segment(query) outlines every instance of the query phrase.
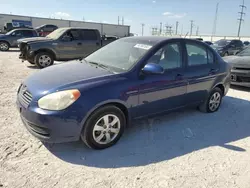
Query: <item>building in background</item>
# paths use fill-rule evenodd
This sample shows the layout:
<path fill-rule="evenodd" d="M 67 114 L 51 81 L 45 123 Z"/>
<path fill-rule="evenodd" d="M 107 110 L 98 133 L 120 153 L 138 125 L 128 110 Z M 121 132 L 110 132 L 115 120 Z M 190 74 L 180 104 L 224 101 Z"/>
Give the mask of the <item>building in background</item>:
<path fill-rule="evenodd" d="M 16 15 L 4 14 L 0 14 L 0 29 L 3 33 L 4 29 L 4 26 L 8 23 L 12 23 L 13 27 L 18 27 L 22 26 L 31 27 L 35 28 L 45 24 L 51 24 L 55 25 L 59 27 L 79 27 L 86 28 L 97 29 L 100 31 L 101 35 L 113 35 L 119 37 L 129 36 L 130 32 L 130 26 L 126 25 L 119 25 L 104 23 L 87 22 L 83 21 L 66 20 L 60 19 L 42 18 Z"/>

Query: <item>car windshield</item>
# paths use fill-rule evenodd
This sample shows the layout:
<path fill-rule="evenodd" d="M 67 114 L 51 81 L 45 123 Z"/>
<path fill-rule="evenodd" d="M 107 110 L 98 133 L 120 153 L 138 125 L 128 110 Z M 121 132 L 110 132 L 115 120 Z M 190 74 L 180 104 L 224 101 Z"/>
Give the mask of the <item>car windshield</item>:
<path fill-rule="evenodd" d="M 15 31 L 13 30 L 10 31 L 5 34 L 6 35 L 10 35 Z"/>
<path fill-rule="evenodd" d="M 113 42 L 107 45 L 93 53 L 84 59 L 88 62 L 97 63 L 113 69 L 113 72 L 125 72 L 131 69 L 145 54 L 152 46 L 145 44 L 139 44 L 135 42 L 137 41 L 129 41 L 121 39 Z"/>
<path fill-rule="evenodd" d="M 52 32 L 48 35 L 46 37 L 54 39 L 58 39 L 64 32 L 68 30 L 67 28 L 61 28 L 57 29 Z"/>
<path fill-rule="evenodd" d="M 220 40 L 218 41 L 217 41 L 213 44 L 219 46 L 224 46 L 228 45 L 231 41 L 232 40 Z"/>
<path fill-rule="evenodd" d="M 247 48 L 243 50 L 236 55 L 240 56 L 250 56 L 250 47 Z"/>

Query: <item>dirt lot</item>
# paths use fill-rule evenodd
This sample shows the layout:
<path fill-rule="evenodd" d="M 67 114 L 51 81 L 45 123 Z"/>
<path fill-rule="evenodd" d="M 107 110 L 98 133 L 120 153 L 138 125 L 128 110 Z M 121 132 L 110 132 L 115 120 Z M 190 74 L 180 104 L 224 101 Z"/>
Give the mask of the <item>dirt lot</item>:
<path fill-rule="evenodd" d="M 0 187 L 19 188 L 24 187 L 33 188 L 48 188 L 52 187 L 65 188 L 82 187 L 86 188 L 91 187 L 97 188 L 106 187 L 118 188 L 141 187 L 160 187 L 169 188 L 173 187 L 190 188 L 231 188 L 235 187 L 244 188 L 249 188 L 250 182 L 250 91 L 239 88 L 230 89 L 229 93 L 224 99 L 221 109 L 217 113 L 211 114 L 203 114 L 194 109 L 190 109 L 153 119 L 135 122 L 133 127 L 129 128 L 118 144 L 111 148 L 101 151 L 90 150 L 80 143 L 44 145 L 28 133 L 22 124 L 15 106 L 16 92 L 20 83 L 25 77 L 38 70 L 26 63 L 21 63 L 18 59 L 18 51 L 14 51 L 6 53 L 0 52 L 0 177 Z"/>

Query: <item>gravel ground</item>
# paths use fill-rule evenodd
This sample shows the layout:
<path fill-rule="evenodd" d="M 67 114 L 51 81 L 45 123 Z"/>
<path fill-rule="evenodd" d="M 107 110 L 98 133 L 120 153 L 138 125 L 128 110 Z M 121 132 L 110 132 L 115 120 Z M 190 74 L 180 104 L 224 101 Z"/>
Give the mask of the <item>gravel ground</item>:
<path fill-rule="evenodd" d="M 71 188 L 75 187 L 94 188 L 108 187 L 117 188 L 143 187 L 182 188 L 237 188 L 249 188 L 250 182 L 250 100 L 250 90 L 239 88 L 231 89 L 225 98 L 219 111 L 213 114 L 204 114 L 193 109 L 189 109 L 152 119 L 135 122 L 133 126 L 128 129 L 118 144 L 106 150 L 98 151 L 88 149 L 80 142 L 64 144 L 44 145 L 28 133 L 22 124 L 18 113 L 15 107 L 16 92 L 20 83 L 25 77 L 38 70 L 26 63 L 22 63 L 17 58 L 19 53 L 14 50 L 10 52 L 0 52 L 0 78 L 1 82 L 0 89 L 0 187 L 18 188 L 25 187 L 34 188 L 46 187 Z"/>

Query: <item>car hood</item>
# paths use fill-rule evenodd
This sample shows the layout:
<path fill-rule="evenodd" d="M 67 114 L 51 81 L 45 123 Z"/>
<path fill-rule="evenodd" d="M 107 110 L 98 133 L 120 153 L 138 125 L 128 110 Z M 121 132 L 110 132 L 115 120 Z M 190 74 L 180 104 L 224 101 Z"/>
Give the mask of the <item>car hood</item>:
<path fill-rule="evenodd" d="M 33 38 L 28 38 L 20 39 L 19 38 L 18 43 L 22 42 L 25 43 L 42 42 L 46 41 L 50 41 L 54 40 L 46 37 L 31 37 Z"/>
<path fill-rule="evenodd" d="M 222 57 L 224 58 L 222 59 L 233 66 L 245 66 L 250 67 L 250 56 L 225 56 L 227 57 Z"/>
<path fill-rule="evenodd" d="M 4 34 L 0 34 L 0 38 L 6 38 L 6 35 Z"/>
<path fill-rule="evenodd" d="M 97 67 L 84 62 L 80 63 L 82 62 L 75 60 L 77 61 L 72 61 L 65 63 L 60 64 L 45 68 L 33 74 L 27 78 L 23 83 L 28 89 L 35 98 L 34 99 L 36 100 L 48 93 L 53 92 L 67 88 L 73 88 L 77 86 L 75 85 L 81 84 L 85 82 L 87 83 L 94 79 L 101 79 L 105 76 L 115 75 L 107 70 L 101 68 L 97 68 Z"/>

